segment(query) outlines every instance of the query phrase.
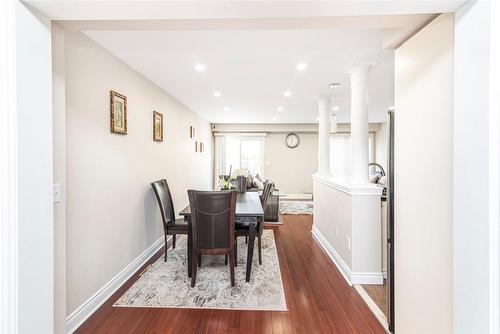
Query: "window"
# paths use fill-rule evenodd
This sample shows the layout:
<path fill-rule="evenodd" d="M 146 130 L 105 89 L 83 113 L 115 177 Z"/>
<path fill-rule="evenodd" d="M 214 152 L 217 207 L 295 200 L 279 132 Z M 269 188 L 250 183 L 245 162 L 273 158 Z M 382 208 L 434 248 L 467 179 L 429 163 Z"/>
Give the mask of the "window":
<path fill-rule="evenodd" d="M 217 179 L 219 175 L 226 175 L 238 168 L 247 168 L 252 175 L 258 174 L 264 177 L 265 169 L 265 134 L 215 134 L 215 176 Z"/>
<path fill-rule="evenodd" d="M 338 133 L 330 136 L 330 170 L 332 174 L 337 178 L 344 179 L 349 178 L 352 161 L 351 138 L 350 133 Z M 369 144 L 369 162 L 374 161 L 374 147 L 373 143 L 374 137 L 370 132 L 368 146 Z M 367 169 L 369 168 L 367 165 Z"/>

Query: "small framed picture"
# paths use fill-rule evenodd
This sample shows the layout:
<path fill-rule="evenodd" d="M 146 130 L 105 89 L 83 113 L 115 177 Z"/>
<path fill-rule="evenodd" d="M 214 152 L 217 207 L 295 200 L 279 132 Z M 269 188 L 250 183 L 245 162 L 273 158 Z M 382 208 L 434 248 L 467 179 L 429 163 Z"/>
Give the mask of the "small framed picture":
<path fill-rule="evenodd" d="M 163 114 L 156 111 L 153 111 L 153 140 L 155 141 L 162 142 L 163 140 Z"/>
<path fill-rule="evenodd" d="M 200 142 L 199 152 L 201 153 L 204 152 L 204 146 L 203 142 Z"/>
<path fill-rule="evenodd" d="M 127 97 L 116 92 L 111 90 L 110 93 L 110 130 L 112 133 L 123 134 L 127 134 Z"/>
<path fill-rule="evenodd" d="M 198 152 L 198 143 L 199 142 L 195 141 L 195 152 Z"/>
<path fill-rule="evenodd" d="M 194 139 L 196 134 L 195 133 L 195 128 L 192 126 L 190 126 L 190 138 Z"/>

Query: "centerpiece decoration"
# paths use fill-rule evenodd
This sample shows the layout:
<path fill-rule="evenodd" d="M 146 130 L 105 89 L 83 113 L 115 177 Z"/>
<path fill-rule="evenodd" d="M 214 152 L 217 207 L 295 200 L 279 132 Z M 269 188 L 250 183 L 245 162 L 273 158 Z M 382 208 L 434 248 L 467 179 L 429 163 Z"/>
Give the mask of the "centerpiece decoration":
<path fill-rule="evenodd" d="M 218 181 L 218 189 L 221 191 L 227 191 L 234 190 L 240 193 L 245 193 L 247 188 L 247 180 L 250 175 L 248 169 L 244 168 L 238 168 L 228 175 L 220 175 Z"/>

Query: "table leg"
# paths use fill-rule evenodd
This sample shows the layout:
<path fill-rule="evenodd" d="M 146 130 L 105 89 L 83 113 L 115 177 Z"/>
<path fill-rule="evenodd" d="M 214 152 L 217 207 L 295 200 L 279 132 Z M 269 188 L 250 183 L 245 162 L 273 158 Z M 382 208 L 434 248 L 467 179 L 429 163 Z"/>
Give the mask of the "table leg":
<path fill-rule="evenodd" d="M 256 229 L 256 222 L 252 222 L 251 224 L 250 222 L 249 233 L 248 249 L 247 258 L 246 279 L 246 283 L 250 281 L 251 270 L 253 257 L 254 245 Z"/>
<path fill-rule="evenodd" d="M 188 227 L 188 238 L 187 245 L 188 269 L 188 277 L 191 277 L 192 273 L 192 265 L 191 267 L 192 261 L 192 252 L 193 248 L 192 237 L 192 226 L 189 222 Z"/>

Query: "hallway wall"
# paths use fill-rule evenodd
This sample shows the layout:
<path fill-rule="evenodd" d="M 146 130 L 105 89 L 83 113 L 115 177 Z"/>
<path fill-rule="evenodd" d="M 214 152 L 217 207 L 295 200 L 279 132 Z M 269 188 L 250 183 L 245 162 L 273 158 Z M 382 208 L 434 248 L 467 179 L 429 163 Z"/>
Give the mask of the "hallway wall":
<path fill-rule="evenodd" d="M 396 332 L 405 334 L 430 333 L 444 334 L 453 332 L 453 262 L 452 254 L 453 198 L 453 123 L 454 19 L 452 14 L 446 14 L 438 17 L 396 50 L 395 57 L 395 182 L 395 298 Z"/>
<path fill-rule="evenodd" d="M 176 211 L 180 211 L 188 202 L 186 189 L 210 189 L 212 172 L 212 137 L 209 123 L 80 32 L 66 32 L 66 200 L 67 314 L 75 310 L 163 235 L 162 225 L 157 203 L 149 182 L 163 178 L 168 179 Z M 121 135 L 110 133 L 109 117 L 110 89 L 127 96 L 128 118 L 128 135 Z M 164 142 L 154 142 L 152 138 L 152 110 L 164 113 Z M 189 136 L 190 125 L 196 126 L 197 140 L 205 143 L 205 153 L 195 153 L 195 142 Z"/>

